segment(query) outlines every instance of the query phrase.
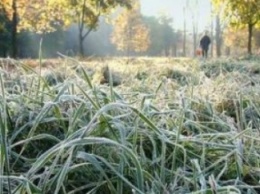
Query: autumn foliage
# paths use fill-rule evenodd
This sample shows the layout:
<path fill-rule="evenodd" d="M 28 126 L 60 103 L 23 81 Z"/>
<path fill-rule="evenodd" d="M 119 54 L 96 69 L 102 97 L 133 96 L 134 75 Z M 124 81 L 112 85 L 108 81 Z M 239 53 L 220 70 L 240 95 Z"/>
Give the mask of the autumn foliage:
<path fill-rule="evenodd" d="M 79 29 L 79 38 L 80 52 L 83 56 L 84 52 L 83 47 L 83 42 L 88 34 L 98 26 L 99 22 L 99 17 L 108 15 L 118 6 L 125 6 L 129 8 L 131 7 L 131 0 L 0 0 L 0 12 L 5 12 L 8 18 L 12 24 L 12 43 L 13 57 L 16 57 L 17 51 L 16 52 L 17 46 L 17 35 L 19 32 L 24 30 L 32 32 L 40 33 L 44 33 L 44 34 L 55 31 L 59 28 L 66 28 L 73 24 L 77 24 Z"/>
<path fill-rule="evenodd" d="M 260 1 L 258 0 L 230 0 L 226 1 L 220 0 L 212 0 L 213 5 L 214 5 L 217 10 L 221 10 L 221 13 L 222 19 L 226 21 L 229 25 L 230 26 L 237 29 L 247 29 L 248 33 L 247 48 L 248 54 L 252 54 L 252 44 L 253 30 L 254 28 L 259 26 L 260 24 Z"/>
<path fill-rule="evenodd" d="M 136 1 L 133 5 L 132 9 L 127 9 L 123 10 L 121 14 L 119 15 L 114 24 L 114 31 L 111 38 L 112 43 L 115 44 L 118 50 L 127 52 L 127 55 L 131 54 L 131 52 L 137 52 L 137 53 L 145 51 L 149 48 L 150 43 L 149 30 L 143 23 L 140 8 L 140 2 Z"/>
<path fill-rule="evenodd" d="M 14 20 L 14 14 L 16 14 L 17 20 L 17 27 L 18 31 L 24 30 L 28 30 L 40 33 L 41 33 L 53 31 L 56 29 L 53 27 L 58 18 L 59 10 L 55 7 L 50 6 L 49 1 L 50 0 L 2 0 L 0 3 L 0 8 L 1 6 L 5 10 L 7 15 L 10 20 Z"/>

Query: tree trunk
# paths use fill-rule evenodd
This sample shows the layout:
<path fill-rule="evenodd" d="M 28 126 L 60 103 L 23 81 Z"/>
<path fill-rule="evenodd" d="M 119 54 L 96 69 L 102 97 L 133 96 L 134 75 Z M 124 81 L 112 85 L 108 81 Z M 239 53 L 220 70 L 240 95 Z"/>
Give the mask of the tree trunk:
<path fill-rule="evenodd" d="M 183 57 L 186 57 L 186 9 L 184 6 L 183 11 L 184 16 L 183 31 Z"/>
<path fill-rule="evenodd" d="M 168 57 L 170 52 L 169 51 L 169 47 L 167 45 L 165 48 L 165 56 Z"/>
<path fill-rule="evenodd" d="M 221 31 L 220 18 L 218 14 L 216 17 L 216 51 L 217 57 L 220 57 L 221 55 L 222 37 L 222 33 Z"/>
<path fill-rule="evenodd" d="M 132 24 L 128 24 L 130 25 L 127 27 L 128 40 L 127 41 L 127 50 L 126 51 L 127 53 L 126 54 L 128 59 L 127 63 L 129 61 L 130 53 L 131 48 L 129 48 L 133 45 L 130 45 L 130 43 L 132 40 L 132 31 L 130 27 L 131 25 L 132 27 Z"/>
<path fill-rule="evenodd" d="M 17 18 L 18 20 L 17 13 L 17 9 L 16 0 L 13 0 L 12 5 L 13 14 L 12 15 L 12 44 L 11 42 L 12 50 L 12 56 L 13 58 L 17 58 L 17 25 L 18 23 Z"/>
<path fill-rule="evenodd" d="M 197 32 L 196 27 L 194 22 L 193 27 L 193 53 L 194 57 L 196 57 L 197 43 Z"/>
<path fill-rule="evenodd" d="M 252 53 L 252 42 L 253 28 L 254 25 L 250 23 L 248 25 L 248 54 L 251 55 Z"/>
<path fill-rule="evenodd" d="M 84 41 L 82 33 L 83 33 L 81 29 L 79 32 L 79 53 L 82 58 L 84 55 L 84 43 L 83 45 Z"/>
<path fill-rule="evenodd" d="M 214 29 L 213 16 L 211 16 L 211 34 L 210 32 L 211 36 L 210 34 L 211 38 L 210 51 L 212 59 L 214 56 L 214 31 L 213 33 Z M 211 8 L 211 13 L 212 11 L 212 6 Z"/>
<path fill-rule="evenodd" d="M 193 56 L 196 57 L 197 44 L 197 40 L 198 24 L 198 1 L 196 0 L 195 3 L 194 8 L 191 8 L 190 6 L 191 12 L 193 32 Z"/>
<path fill-rule="evenodd" d="M 84 24 L 80 24 L 83 26 L 79 28 L 79 48 L 80 56 L 84 56 L 85 52 L 84 51 L 84 41 L 85 39 L 90 33 L 93 29 L 93 27 L 90 27 L 86 33 L 84 35 Z"/>
<path fill-rule="evenodd" d="M 231 50 L 231 48 L 229 46 L 225 48 L 225 54 L 226 56 L 230 56 Z"/>
<path fill-rule="evenodd" d="M 172 47 L 172 55 L 173 57 L 177 57 L 177 40 Z"/>
<path fill-rule="evenodd" d="M 93 20 L 92 26 L 91 24 L 89 27 L 89 28 L 85 34 L 84 33 L 85 26 L 84 24 L 86 12 L 86 1 L 88 0 L 84 0 L 83 3 L 81 17 L 79 14 L 78 16 L 78 20 L 79 36 L 79 52 L 81 57 L 83 57 L 85 53 L 84 52 L 84 41 L 85 39 L 90 33 L 94 28 L 95 24 L 97 24 L 100 14 L 100 11 Z"/>
<path fill-rule="evenodd" d="M 211 24 L 210 28 L 211 28 L 210 32 L 211 40 L 210 49 L 211 57 L 214 57 L 214 23 L 213 19 L 214 21 L 213 10 L 213 6 L 211 2 L 210 7 L 210 11 L 212 15 L 211 16 Z M 217 43 L 217 40 L 216 41 Z"/>

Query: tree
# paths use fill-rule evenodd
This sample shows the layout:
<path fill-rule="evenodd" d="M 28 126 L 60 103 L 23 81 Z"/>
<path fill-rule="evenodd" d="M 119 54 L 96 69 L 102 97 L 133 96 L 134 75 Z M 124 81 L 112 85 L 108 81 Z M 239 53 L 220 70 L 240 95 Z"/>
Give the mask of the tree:
<path fill-rule="evenodd" d="M 233 50 L 233 53 L 237 53 L 240 54 L 241 50 L 245 50 L 247 44 L 247 40 L 243 37 L 247 36 L 248 31 L 245 29 L 237 30 L 231 27 L 227 27 L 229 28 L 226 28 L 223 35 L 224 37 L 224 42 L 227 47 L 232 50 Z"/>
<path fill-rule="evenodd" d="M 216 35 L 215 33 L 216 39 L 216 53 L 217 57 L 220 57 L 221 55 L 222 39 L 222 32 L 223 34 L 222 30 L 221 23 L 219 15 L 216 15 L 216 30 L 215 28 L 216 32 L 215 30 Z"/>
<path fill-rule="evenodd" d="M 80 56 L 84 56 L 84 47 L 83 45 L 84 41 L 91 31 L 95 30 L 98 26 L 100 17 L 105 16 L 109 14 L 118 6 L 125 6 L 129 8 L 131 7 L 131 0 L 50 0 L 53 7 L 57 6 L 63 11 L 60 11 L 65 25 L 67 26 L 74 23 L 78 24 L 79 35 L 78 33 L 79 47 Z"/>
<path fill-rule="evenodd" d="M 162 39 L 162 30 L 161 25 L 156 17 L 152 16 L 146 16 L 142 18 L 144 19 L 143 20 L 144 24 L 148 27 L 149 31 L 150 43 L 148 50 L 147 48 L 146 54 L 152 56 L 157 56 L 161 55 L 161 54 L 163 50 L 163 42 L 161 41 Z"/>
<path fill-rule="evenodd" d="M 54 16 L 59 16 L 59 10 L 55 7 L 49 6 L 49 0 L 1 0 L 0 4 L 0 8 L 3 9 L 11 22 L 11 33 L 12 57 L 17 58 L 17 52 L 18 48 L 17 43 L 17 33 L 23 30 L 28 30 L 40 33 L 54 31 L 55 29 L 53 26 L 55 21 L 58 19 Z"/>
<path fill-rule="evenodd" d="M 210 23 L 210 30 L 211 28 L 210 33 L 211 39 L 211 43 L 210 46 L 211 44 L 210 49 L 211 57 L 214 57 L 214 41 L 213 36 L 214 38 L 214 31 L 213 33 L 214 29 L 214 25 L 213 18 L 214 18 L 213 9 L 212 2 L 210 7 L 211 9 L 211 17 L 210 21 L 211 25 Z"/>
<path fill-rule="evenodd" d="M 192 29 L 193 45 L 193 52 L 194 56 L 196 56 L 196 52 L 198 43 L 197 44 L 198 28 L 198 0 L 195 0 L 191 1 L 186 1 L 187 7 L 188 7 L 191 18 L 192 24 Z"/>
<path fill-rule="evenodd" d="M 186 8 L 184 5 L 183 9 L 183 13 L 184 17 L 183 22 L 183 46 L 182 51 L 183 49 L 182 53 L 184 54 L 182 54 L 185 58 L 186 56 Z"/>
<path fill-rule="evenodd" d="M 258 29 L 256 30 L 255 31 L 254 36 L 253 40 L 254 38 L 254 43 L 257 49 L 258 48 L 259 50 L 260 46 L 260 30 Z"/>
<path fill-rule="evenodd" d="M 9 18 L 12 22 L 12 56 L 15 57 L 17 56 L 17 36 L 18 32 L 26 30 L 39 33 L 44 34 L 55 31 L 62 27 L 66 27 L 73 23 L 77 22 L 79 24 L 80 34 L 80 44 L 82 48 L 81 50 L 82 56 L 84 53 L 83 46 L 83 42 L 86 37 L 90 31 L 96 27 L 98 23 L 98 19 L 101 14 L 107 13 L 113 8 L 117 5 L 125 5 L 130 6 L 129 0 L 62 0 L 0 0 L 0 6 L 6 11 Z M 84 30 L 87 25 L 90 29 L 88 33 L 84 34 Z"/>
<path fill-rule="evenodd" d="M 174 43 L 174 32 L 172 27 L 171 27 L 173 20 L 173 19 L 164 13 L 161 13 L 158 18 L 161 25 L 162 35 L 161 40 L 163 44 L 163 48 L 165 56 L 169 56 L 170 52 L 170 50 L 172 47 Z"/>
<path fill-rule="evenodd" d="M 230 0 L 226 1 L 218 0 L 212 0 L 214 7 L 218 7 L 222 6 L 224 10 L 222 16 L 224 18 L 228 18 L 229 20 L 229 24 L 234 27 L 242 28 L 247 27 L 248 33 L 248 37 L 247 50 L 248 54 L 252 54 L 252 43 L 253 29 L 258 23 L 259 25 L 260 17 L 260 11 L 259 13 L 260 7 L 260 1 L 258 0 Z"/>
<path fill-rule="evenodd" d="M 174 30 L 176 31 L 173 31 L 173 41 L 172 50 L 173 48 L 172 53 L 172 55 L 176 57 L 178 54 L 177 55 L 178 47 L 180 44 L 182 38 L 182 34 L 180 30 L 178 31 Z"/>
<path fill-rule="evenodd" d="M 50 0 L 29 0 L 31 5 L 23 7 L 22 11 L 24 12 L 19 15 L 18 31 L 26 30 L 31 32 L 35 32 L 39 34 L 44 34 L 56 31 L 58 29 L 65 24 L 61 14 L 62 9 L 58 6 L 52 6 L 52 1 Z"/>
<path fill-rule="evenodd" d="M 91 33 L 85 43 L 85 44 L 89 46 L 85 49 L 86 54 L 91 56 L 95 55 L 96 56 L 108 56 L 115 55 L 116 49 L 115 45 L 112 44 L 110 40 L 111 35 L 113 30 L 113 26 L 112 26 L 110 21 L 107 21 L 107 19 L 102 17 L 100 20 L 99 28 L 94 32 L 96 33 Z"/>
<path fill-rule="evenodd" d="M 149 47 L 150 43 L 149 33 L 149 29 L 145 26 L 142 20 L 142 17 L 140 9 L 140 2 L 136 0 L 132 7 L 132 9 L 127 9 L 123 10 L 121 14 L 119 15 L 114 24 L 114 30 L 112 34 L 111 41 L 111 42 L 116 45 L 117 49 L 121 51 L 126 51 L 128 57 L 130 53 L 135 52 L 142 52 L 146 51 Z"/>
<path fill-rule="evenodd" d="M 0 3 L 0 5 L 1 9 L 5 12 L 10 20 L 12 25 L 11 32 L 11 37 L 12 53 L 12 57 L 16 58 L 17 54 L 17 33 L 18 17 L 18 13 L 17 0 L 2 0 Z M 21 7 L 23 7 L 22 5 Z"/>
<path fill-rule="evenodd" d="M 4 9 L 0 7 L 0 52 L 0 56 L 6 57 L 7 55 L 8 49 L 9 51 L 9 46 L 11 42 L 11 21 L 8 19 L 7 14 Z"/>
<path fill-rule="evenodd" d="M 211 4 L 211 8 L 212 8 L 211 12 L 212 14 L 215 18 L 215 35 L 216 53 L 217 57 L 220 57 L 222 53 L 221 51 L 223 43 L 223 33 L 224 29 L 226 29 L 230 27 L 230 25 L 228 25 L 229 21 L 229 17 L 223 18 L 225 10 L 225 4 L 223 4 L 215 2 L 216 3 L 212 5 L 212 2 Z M 230 52 L 230 48 L 228 45 L 227 50 L 229 52 Z M 222 19 L 221 21 L 221 17 L 222 15 Z"/>
<path fill-rule="evenodd" d="M 163 52 L 164 54 L 168 53 L 169 54 L 171 50 L 174 56 L 178 55 L 177 54 L 178 46 L 180 46 L 179 43 L 181 42 L 181 38 L 182 34 L 180 31 L 176 31 L 171 27 L 172 20 L 171 18 L 164 14 L 163 14 L 158 17 L 151 16 L 149 17 L 143 17 L 143 21 L 148 28 L 149 30 L 150 41 L 150 45 L 147 51 L 146 52 L 147 55 L 152 56 L 161 56 Z"/>

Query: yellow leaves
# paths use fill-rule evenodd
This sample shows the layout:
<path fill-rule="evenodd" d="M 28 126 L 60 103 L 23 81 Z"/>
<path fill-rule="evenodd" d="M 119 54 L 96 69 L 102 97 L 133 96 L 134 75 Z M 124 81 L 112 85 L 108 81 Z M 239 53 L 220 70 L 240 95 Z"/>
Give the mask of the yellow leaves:
<path fill-rule="evenodd" d="M 10 0 L 1 0 L 0 5 L 0 7 L 7 8 L 11 8 L 12 6 L 12 1 Z"/>
<path fill-rule="evenodd" d="M 48 5 L 48 0 L 1 0 L 0 5 L 6 12 L 7 15 L 10 20 L 14 20 L 13 19 L 14 12 L 17 16 L 18 19 L 19 17 L 18 24 L 18 31 L 25 30 L 30 30 L 38 32 L 47 31 L 51 30 L 52 29 L 51 24 L 52 19 L 50 16 L 51 9 Z"/>
<path fill-rule="evenodd" d="M 0 23 L 0 33 L 4 32 L 5 30 L 4 23 Z"/>
<path fill-rule="evenodd" d="M 219 11 L 221 10 L 221 14 L 222 18 L 226 19 L 228 18 L 230 23 L 232 23 L 238 25 L 251 23 L 252 24 L 259 22 L 260 14 L 259 9 L 260 11 L 260 1 L 258 0 L 229 0 L 225 1 L 221 0 L 212 0 L 212 3 L 215 9 Z"/>
<path fill-rule="evenodd" d="M 247 39 L 244 37 L 247 37 L 248 33 L 246 29 L 243 29 L 237 30 L 233 28 L 229 27 L 224 32 L 224 39 L 225 45 L 230 47 L 232 46 L 234 47 L 245 48 L 247 44 Z"/>
<path fill-rule="evenodd" d="M 11 20 L 12 18 L 12 13 L 13 15 L 12 8 L 12 1 L 10 0 L 1 0 L 0 3 L 0 8 L 4 9 L 6 13 L 8 18 Z"/>
<path fill-rule="evenodd" d="M 55 26 L 59 25 L 63 25 L 63 27 L 67 27 L 72 23 L 76 23 L 80 22 L 87 26 L 96 27 L 99 16 L 107 13 L 113 8 L 118 5 L 131 0 L 0 0 L 0 8 L 4 9 L 9 19 L 12 20 L 13 14 L 16 13 L 18 19 L 18 30 L 29 30 L 42 33 L 51 31 L 55 30 Z"/>
<path fill-rule="evenodd" d="M 136 39 L 137 43 L 135 51 L 139 52 L 146 51 L 149 47 L 150 44 L 149 31 L 146 26 L 142 25 L 141 25 L 137 27 L 136 32 Z M 140 41 L 141 40 L 143 41 Z"/>
<path fill-rule="evenodd" d="M 111 38 L 111 42 L 116 45 L 118 50 L 127 51 L 132 51 L 139 52 L 146 51 L 148 48 L 150 44 L 150 40 L 149 31 L 147 27 L 143 24 L 141 15 L 140 10 L 140 5 L 138 1 L 136 1 L 136 2 L 131 10 L 125 10 L 121 13 L 117 19 L 114 24 L 114 30 L 113 35 Z"/>
<path fill-rule="evenodd" d="M 45 33 L 53 31 L 55 31 L 56 26 L 59 26 L 64 24 L 69 25 L 67 21 L 63 22 L 64 19 L 63 10 L 62 4 L 54 4 L 55 2 L 51 0 L 30 0 L 32 1 L 30 6 L 25 9 L 25 13 L 22 18 L 19 25 L 21 29 L 25 29 L 34 31 L 40 33 Z M 65 1 L 60 1 L 63 2 Z"/>

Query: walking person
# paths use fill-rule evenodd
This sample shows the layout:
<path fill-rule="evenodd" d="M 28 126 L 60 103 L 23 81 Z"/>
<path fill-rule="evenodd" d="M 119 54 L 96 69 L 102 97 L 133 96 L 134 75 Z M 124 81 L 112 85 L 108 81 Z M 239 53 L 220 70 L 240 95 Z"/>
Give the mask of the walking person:
<path fill-rule="evenodd" d="M 210 46 L 211 40 L 209 36 L 208 37 L 208 33 L 206 30 L 205 33 L 203 37 L 201 38 L 200 42 L 200 46 L 202 50 L 202 54 L 203 58 L 207 58 L 208 56 L 209 44 Z"/>

